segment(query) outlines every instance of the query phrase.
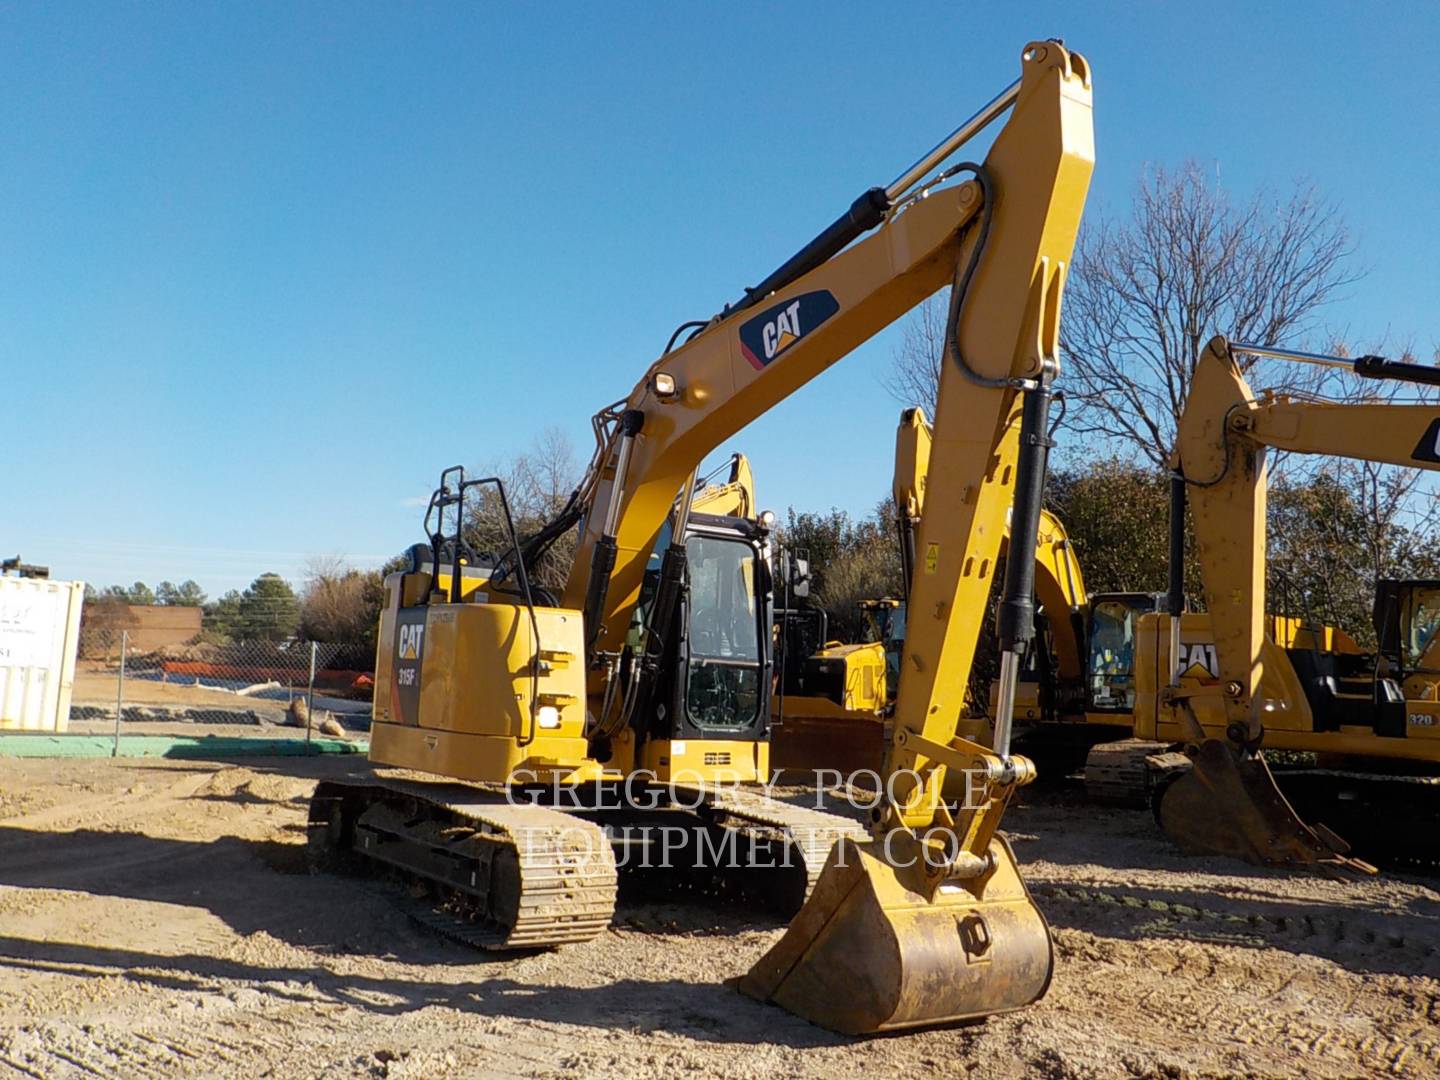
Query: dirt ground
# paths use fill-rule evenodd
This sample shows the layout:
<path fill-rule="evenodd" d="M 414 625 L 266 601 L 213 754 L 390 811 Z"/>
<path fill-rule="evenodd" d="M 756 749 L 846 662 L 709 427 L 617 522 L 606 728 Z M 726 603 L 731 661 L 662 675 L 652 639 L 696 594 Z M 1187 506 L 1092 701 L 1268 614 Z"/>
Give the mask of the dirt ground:
<path fill-rule="evenodd" d="M 1017 855 L 1056 936 L 1057 972 L 1047 997 L 1030 1009 L 967 1027 L 861 1040 L 839 1037 L 739 996 L 722 982 L 743 972 L 781 932 L 780 924 L 694 903 L 627 903 L 601 938 L 553 953 L 493 959 L 421 930 L 379 893 L 350 880 L 310 876 L 303 855 L 305 804 L 315 777 L 363 769 L 363 762 L 329 759 L 252 759 L 240 765 L 144 761 L 0 761 L 0 1076 L 100 1076 L 391 1077 L 596 1075 L 1103 1077 L 1440 1075 L 1440 897 L 1436 880 L 1395 874 L 1359 883 L 1299 877 L 1177 856 L 1157 834 L 1147 812 L 1091 808 L 1069 787 L 1040 791 L 1006 817 Z"/>

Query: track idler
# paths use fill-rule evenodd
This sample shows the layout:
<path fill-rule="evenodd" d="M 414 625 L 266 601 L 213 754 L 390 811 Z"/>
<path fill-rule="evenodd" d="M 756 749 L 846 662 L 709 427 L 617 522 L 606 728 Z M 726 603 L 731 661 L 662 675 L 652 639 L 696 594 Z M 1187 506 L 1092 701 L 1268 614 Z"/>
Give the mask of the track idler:
<path fill-rule="evenodd" d="M 1259 755 L 1244 755 L 1225 739 L 1209 738 L 1201 742 L 1192 757 L 1194 767 L 1156 791 L 1152 809 L 1164 833 L 1186 853 L 1222 855 L 1265 866 L 1311 866 L 1329 873 L 1374 875 L 1375 867 L 1349 856 L 1349 844 L 1323 825 L 1306 825 L 1281 793 L 1267 764 Z"/>
<path fill-rule="evenodd" d="M 989 870 L 973 878 L 947 880 L 928 897 L 923 870 L 901 858 L 886 859 L 882 840 L 837 842 L 813 893 L 780 940 L 738 983 L 738 989 L 750 997 L 775 1004 L 818 1025 L 840 1033 L 856 1035 L 981 1018 L 1027 1006 L 1045 994 L 1053 969 L 1053 949 L 1047 924 L 1026 890 L 1008 843 L 998 836 L 989 847 Z"/>

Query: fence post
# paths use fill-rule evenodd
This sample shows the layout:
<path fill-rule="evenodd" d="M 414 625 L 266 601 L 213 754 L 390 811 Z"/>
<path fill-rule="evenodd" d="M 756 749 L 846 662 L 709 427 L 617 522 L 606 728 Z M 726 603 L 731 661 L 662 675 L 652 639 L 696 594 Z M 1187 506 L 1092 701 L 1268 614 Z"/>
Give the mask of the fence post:
<path fill-rule="evenodd" d="M 128 630 L 122 630 L 120 653 L 119 672 L 117 684 L 117 695 L 116 714 L 112 750 L 112 758 L 118 757 L 123 709 L 123 698 L 126 662 L 126 656 L 128 649 Z"/>
<path fill-rule="evenodd" d="M 312 640 L 310 654 L 309 679 L 307 688 L 306 729 L 306 742 L 308 747 L 311 742 L 314 725 L 313 699 L 317 662 L 317 655 L 318 643 Z"/>

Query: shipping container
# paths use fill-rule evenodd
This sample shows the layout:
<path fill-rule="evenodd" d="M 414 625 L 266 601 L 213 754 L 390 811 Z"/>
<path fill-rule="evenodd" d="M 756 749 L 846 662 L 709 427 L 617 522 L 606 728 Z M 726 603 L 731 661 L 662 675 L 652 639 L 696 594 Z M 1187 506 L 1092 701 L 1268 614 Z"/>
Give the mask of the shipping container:
<path fill-rule="evenodd" d="M 66 731 L 74 677 L 84 583 L 0 575 L 0 730 Z"/>

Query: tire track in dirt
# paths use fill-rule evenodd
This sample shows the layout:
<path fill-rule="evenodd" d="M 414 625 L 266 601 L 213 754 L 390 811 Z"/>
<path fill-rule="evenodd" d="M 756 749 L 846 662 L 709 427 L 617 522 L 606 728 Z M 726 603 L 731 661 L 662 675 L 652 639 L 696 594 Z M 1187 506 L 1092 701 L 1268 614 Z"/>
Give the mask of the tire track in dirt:
<path fill-rule="evenodd" d="M 67 800 L 38 811 L 3 819 L 4 827 L 32 831 L 57 831 L 57 826 L 70 825 L 78 827 L 99 821 L 109 826 L 141 820 L 151 816 L 165 807 L 188 799 L 214 780 L 209 771 L 200 771 L 180 778 L 156 790 L 149 789 L 141 783 L 122 793 L 108 792 L 85 798 Z"/>
<path fill-rule="evenodd" d="M 1270 950 L 1240 945 L 1215 946 L 1189 939 L 1154 936 L 1135 941 L 1102 937 L 1091 931 L 1057 930 L 1058 960 L 1070 974 L 1082 969 L 1081 986 L 1124 1028 L 1183 1036 L 1182 1044 L 1243 1048 L 1250 1066 L 1271 1055 L 1333 1064 L 1339 1076 L 1362 1061 L 1368 1071 L 1420 1072 L 1440 1067 L 1440 1038 L 1430 1020 L 1440 988 L 1434 980 L 1353 973 L 1321 958 L 1302 956 L 1284 968 L 1274 964 Z M 1154 986 L 1139 990 L 1134 972 L 1148 971 L 1158 976 Z M 1357 983 L 1362 993 L 1350 992 Z"/>
<path fill-rule="evenodd" d="M 1048 901 L 1046 912 L 1096 908 L 1122 914 L 1125 922 L 1134 927 L 1130 917 L 1146 918 L 1145 932 L 1219 943 L 1271 943 L 1278 938 L 1337 959 L 1373 961 L 1379 956 L 1394 953 L 1393 963 L 1402 963 L 1416 975 L 1440 976 L 1440 933 L 1437 928 L 1411 922 L 1407 932 L 1397 929 L 1393 916 L 1368 916 L 1364 913 L 1321 914 L 1223 910 L 1169 902 L 1109 889 L 1037 884 L 1029 886 L 1031 893 Z M 1081 917 L 1094 919 L 1093 912 Z"/>

